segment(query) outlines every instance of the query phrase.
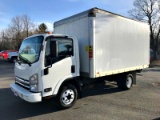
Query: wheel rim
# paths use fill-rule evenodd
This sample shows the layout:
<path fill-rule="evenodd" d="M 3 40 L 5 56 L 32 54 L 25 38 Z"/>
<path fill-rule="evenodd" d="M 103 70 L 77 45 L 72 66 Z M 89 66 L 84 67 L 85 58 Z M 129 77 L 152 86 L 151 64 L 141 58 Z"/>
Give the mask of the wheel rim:
<path fill-rule="evenodd" d="M 69 105 L 70 104 L 74 101 L 75 97 L 74 91 L 70 89 L 66 90 L 62 93 L 61 98 L 61 102 L 65 105 Z"/>
<path fill-rule="evenodd" d="M 127 87 L 130 88 L 132 84 L 132 79 L 129 75 L 129 77 L 127 77 L 126 84 Z"/>

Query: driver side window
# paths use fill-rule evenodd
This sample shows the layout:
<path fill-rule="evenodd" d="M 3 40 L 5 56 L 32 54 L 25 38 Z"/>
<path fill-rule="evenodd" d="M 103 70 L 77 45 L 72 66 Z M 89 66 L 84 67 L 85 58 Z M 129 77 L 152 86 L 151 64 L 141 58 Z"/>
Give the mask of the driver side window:
<path fill-rule="evenodd" d="M 72 41 L 70 40 L 65 40 L 61 41 L 58 41 L 58 55 L 59 59 L 61 59 L 71 56 L 73 56 L 73 48 Z"/>

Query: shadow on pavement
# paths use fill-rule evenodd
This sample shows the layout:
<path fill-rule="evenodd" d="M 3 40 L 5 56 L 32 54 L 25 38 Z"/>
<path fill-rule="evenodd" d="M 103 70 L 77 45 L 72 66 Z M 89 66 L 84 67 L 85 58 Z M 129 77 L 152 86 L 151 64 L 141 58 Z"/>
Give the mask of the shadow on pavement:
<path fill-rule="evenodd" d="M 51 113 L 56 112 L 60 110 L 56 105 L 53 99 L 42 101 L 44 102 L 38 103 L 29 103 L 20 99 L 21 98 L 16 97 L 9 88 L 4 88 L 6 89 L 0 89 L 0 119 L 3 120 L 12 120 L 26 118 L 41 115 L 48 113 Z"/>
<path fill-rule="evenodd" d="M 160 68 L 151 68 L 149 69 L 145 69 L 141 72 L 160 72 Z"/>
<path fill-rule="evenodd" d="M 99 81 L 94 83 L 93 83 L 85 87 L 83 91 L 83 98 L 86 97 L 91 96 L 95 96 L 105 94 L 109 94 L 113 93 L 122 92 L 122 90 L 120 90 L 117 86 L 116 82 L 101 81 Z"/>
<path fill-rule="evenodd" d="M 154 120 L 160 120 L 160 116 L 159 118 L 153 119 Z"/>

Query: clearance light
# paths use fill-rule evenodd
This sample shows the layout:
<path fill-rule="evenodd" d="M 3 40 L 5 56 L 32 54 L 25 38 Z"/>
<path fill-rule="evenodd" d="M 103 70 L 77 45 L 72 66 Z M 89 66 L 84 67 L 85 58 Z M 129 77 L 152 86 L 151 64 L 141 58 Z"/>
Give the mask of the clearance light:
<path fill-rule="evenodd" d="M 53 34 L 49 31 L 44 32 L 47 34 Z"/>
<path fill-rule="evenodd" d="M 51 32 L 47 31 L 47 34 L 51 34 Z"/>
<path fill-rule="evenodd" d="M 92 59 L 93 57 L 93 47 L 91 45 L 89 48 L 89 58 Z"/>

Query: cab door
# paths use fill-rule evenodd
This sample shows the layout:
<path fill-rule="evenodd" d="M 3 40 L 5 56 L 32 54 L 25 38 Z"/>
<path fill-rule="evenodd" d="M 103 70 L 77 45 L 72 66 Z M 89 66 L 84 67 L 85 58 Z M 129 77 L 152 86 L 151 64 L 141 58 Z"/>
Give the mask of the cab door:
<path fill-rule="evenodd" d="M 45 58 L 44 67 L 45 65 L 44 73 L 42 78 L 43 90 L 43 97 L 52 95 L 54 90 L 56 86 L 61 80 L 66 80 L 64 79 L 73 78 L 71 77 L 75 76 L 76 70 L 75 72 L 76 62 L 74 52 L 73 40 L 69 38 L 57 38 L 49 36 L 46 40 Z"/>

